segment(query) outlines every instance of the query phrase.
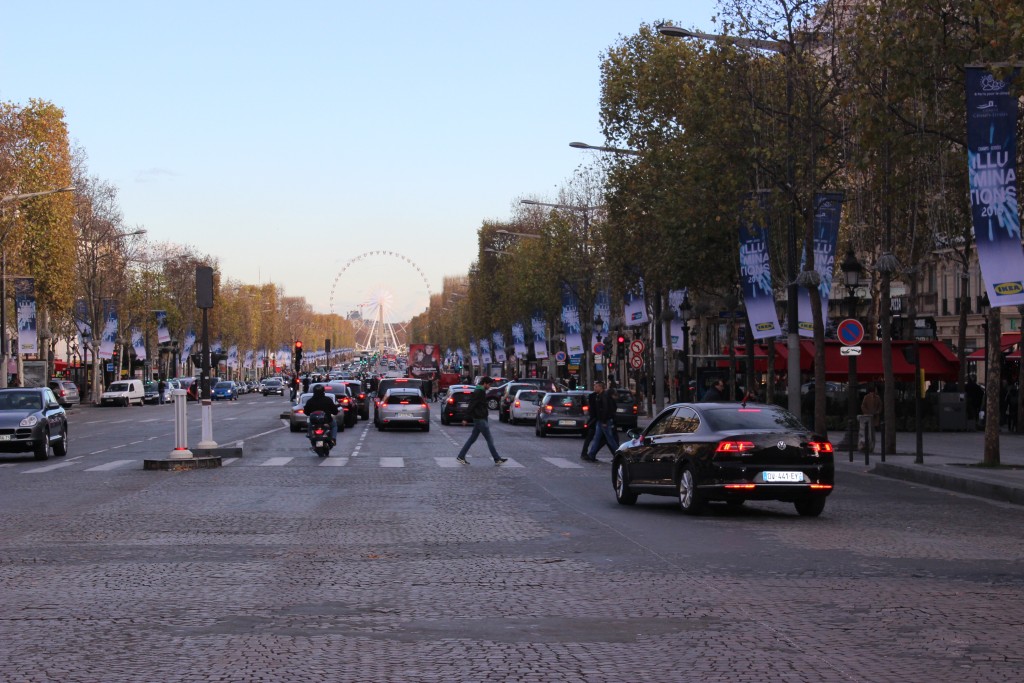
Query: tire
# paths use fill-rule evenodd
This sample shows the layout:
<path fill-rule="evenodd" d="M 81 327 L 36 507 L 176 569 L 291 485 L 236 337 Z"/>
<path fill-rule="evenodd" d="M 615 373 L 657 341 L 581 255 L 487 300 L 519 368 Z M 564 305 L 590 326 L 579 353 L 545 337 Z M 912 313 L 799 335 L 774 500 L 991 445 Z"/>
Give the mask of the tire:
<path fill-rule="evenodd" d="M 704 505 L 703 497 L 698 490 L 695 483 L 691 469 L 686 466 L 680 473 L 677 485 L 677 498 L 679 502 L 680 510 L 686 514 L 693 515 L 700 514 Z"/>
<path fill-rule="evenodd" d="M 537 431 L 537 435 L 543 438 L 547 437 L 548 435 L 547 430 L 542 426 L 540 426 Z"/>
<path fill-rule="evenodd" d="M 430 428 L 429 424 L 424 426 L 420 429 L 424 432 L 429 432 L 430 430 Z"/>
<path fill-rule="evenodd" d="M 497 399 L 488 399 L 487 404 L 489 410 L 497 410 L 498 408 L 498 403 Z"/>
<path fill-rule="evenodd" d="M 801 516 L 812 517 L 818 517 L 823 512 L 826 502 L 826 497 L 819 495 L 810 495 L 805 498 L 794 502 L 797 513 Z"/>
<path fill-rule="evenodd" d="M 49 433 L 48 429 L 44 429 L 42 433 L 42 439 L 34 445 L 34 456 L 36 460 L 47 460 L 51 449 L 49 441 Z"/>
<path fill-rule="evenodd" d="M 619 504 L 629 506 L 635 504 L 637 500 L 637 494 L 632 492 L 629 487 L 625 482 L 625 467 L 621 458 L 615 461 L 612 471 L 612 481 L 616 499 Z"/>
<path fill-rule="evenodd" d="M 291 432 L 299 432 L 300 428 L 296 425 L 294 424 L 290 424 L 289 427 Z"/>
<path fill-rule="evenodd" d="M 68 432 L 66 424 L 63 429 L 61 438 L 58 444 L 53 445 L 52 450 L 55 457 L 63 457 L 67 455 L 68 449 Z"/>

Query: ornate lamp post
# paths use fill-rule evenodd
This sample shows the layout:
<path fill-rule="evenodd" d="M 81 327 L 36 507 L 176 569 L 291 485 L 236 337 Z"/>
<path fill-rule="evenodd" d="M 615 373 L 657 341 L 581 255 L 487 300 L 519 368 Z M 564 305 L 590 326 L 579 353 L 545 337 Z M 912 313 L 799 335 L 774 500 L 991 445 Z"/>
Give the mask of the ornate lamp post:
<path fill-rule="evenodd" d="M 858 384 L 857 377 L 856 356 L 850 355 L 848 361 L 848 430 L 847 435 L 849 458 L 852 463 L 854 446 L 856 439 Z M 847 290 L 848 317 L 856 320 L 857 310 L 857 299 L 856 290 L 863 267 L 856 258 L 851 245 L 848 250 L 840 266 L 844 276 L 844 280 Z"/>
<path fill-rule="evenodd" d="M 683 394 L 680 400 L 687 402 L 693 400 L 689 387 L 690 377 L 689 366 L 690 368 L 689 349 L 689 322 L 693 315 L 693 307 L 688 297 L 688 292 L 684 292 L 683 299 L 679 306 L 680 316 L 682 323 L 683 347 L 683 365 L 681 387 Z"/>

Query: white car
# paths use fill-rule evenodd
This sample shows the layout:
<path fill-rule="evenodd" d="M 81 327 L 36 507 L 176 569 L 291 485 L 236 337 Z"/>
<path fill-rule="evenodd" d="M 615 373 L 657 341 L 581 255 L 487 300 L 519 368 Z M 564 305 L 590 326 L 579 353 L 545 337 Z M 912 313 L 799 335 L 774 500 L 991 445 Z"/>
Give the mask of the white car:
<path fill-rule="evenodd" d="M 102 406 L 111 405 L 116 405 L 127 406 L 132 404 L 143 405 L 145 394 L 142 381 L 137 379 L 130 379 L 126 380 L 113 381 L 101 395 L 100 403 Z"/>
<path fill-rule="evenodd" d="M 516 424 L 520 422 L 534 422 L 538 413 L 540 400 L 547 392 L 536 389 L 520 389 L 516 394 L 509 406 L 509 424 Z"/>
<path fill-rule="evenodd" d="M 418 427 L 423 431 L 429 431 L 429 407 L 419 390 L 414 388 L 396 388 L 388 390 L 376 406 L 377 428 L 381 431 L 391 427 L 401 426 Z"/>

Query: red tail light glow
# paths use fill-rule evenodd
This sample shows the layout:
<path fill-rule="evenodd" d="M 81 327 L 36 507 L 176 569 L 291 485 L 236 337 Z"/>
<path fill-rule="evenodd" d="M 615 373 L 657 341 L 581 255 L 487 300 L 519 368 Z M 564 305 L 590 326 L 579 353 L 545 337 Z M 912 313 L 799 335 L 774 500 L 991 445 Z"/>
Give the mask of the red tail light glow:
<path fill-rule="evenodd" d="M 400 401 L 400 404 L 403 405 L 408 405 L 409 403 L 409 401 L 408 400 L 407 400 Z"/>
<path fill-rule="evenodd" d="M 589 406 L 584 405 L 582 408 L 582 410 L 584 413 L 588 413 L 589 411 Z"/>
<path fill-rule="evenodd" d="M 830 442 L 827 441 L 823 442 L 809 442 L 808 447 L 816 454 L 829 453 L 833 453 L 833 446 Z"/>
<path fill-rule="evenodd" d="M 726 484 L 723 488 L 730 489 L 751 490 L 755 489 L 756 485 L 754 484 Z"/>
<path fill-rule="evenodd" d="M 718 447 L 716 449 L 716 453 L 728 453 L 735 454 L 742 453 L 746 451 L 750 451 L 754 449 L 754 445 L 752 442 L 744 441 L 724 441 L 719 443 Z"/>
<path fill-rule="evenodd" d="M 833 489 L 833 486 L 828 484 L 810 484 L 810 489 L 815 490 L 829 490 Z"/>
<path fill-rule="evenodd" d="M 514 407 L 518 408 L 521 407 L 521 404 L 519 400 L 516 400 L 514 403 Z"/>
<path fill-rule="evenodd" d="M 551 414 L 554 408 L 550 405 L 545 405 L 544 408 L 545 413 Z"/>
<path fill-rule="evenodd" d="M 454 402 L 454 397 L 451 397 L 447 399 L 446 403 L 449 405 L 453 405 L 455 401 Z"/>

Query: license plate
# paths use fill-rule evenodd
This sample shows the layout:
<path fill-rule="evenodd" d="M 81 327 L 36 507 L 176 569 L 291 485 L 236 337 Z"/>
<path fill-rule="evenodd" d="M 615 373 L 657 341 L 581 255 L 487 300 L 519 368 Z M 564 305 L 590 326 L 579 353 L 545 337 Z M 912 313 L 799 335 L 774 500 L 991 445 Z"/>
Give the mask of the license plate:
<path fill-rule="evenodd" d="M 9 434 L 0 434 L 0 440 L 5 441 L 13 440 L 13 435 Z"/>
<path fill-rule="evenodd" d="M 458 408 L 468 408 L 468 403 L 459 403 L 457 404 Z"/>
<path fill-rule="evenodd" d="M 763 472 L 764 481 L 769 482 L 803 482 L 804 476 L 802 472 L 790 472 L 783 471 L 779 472 Z"/>
<path fill-rule="evenodd" d="M 315 447 L 319 448 L 324 446 L 324 441 L 322 440 L 317 440 L 319 441 L 315 441 Z"/>
<path fill-rule="evenodd" d="M 577 424 L 575 420 L 559 420 L 558 422 L 559 426 L 574 426 Z"/>
<path fill-rule="evenodd" d="M 623 408 L 617 408 L 616 412 L 619 413 L 625 413 L 627 409 Z"/>
<path fill-rule="evenodd" d="M 408 413 L 399 413 L 395 415 L 395 418 L 402 419 L 408 419 L 413 417 L 413 415 Z"/>

